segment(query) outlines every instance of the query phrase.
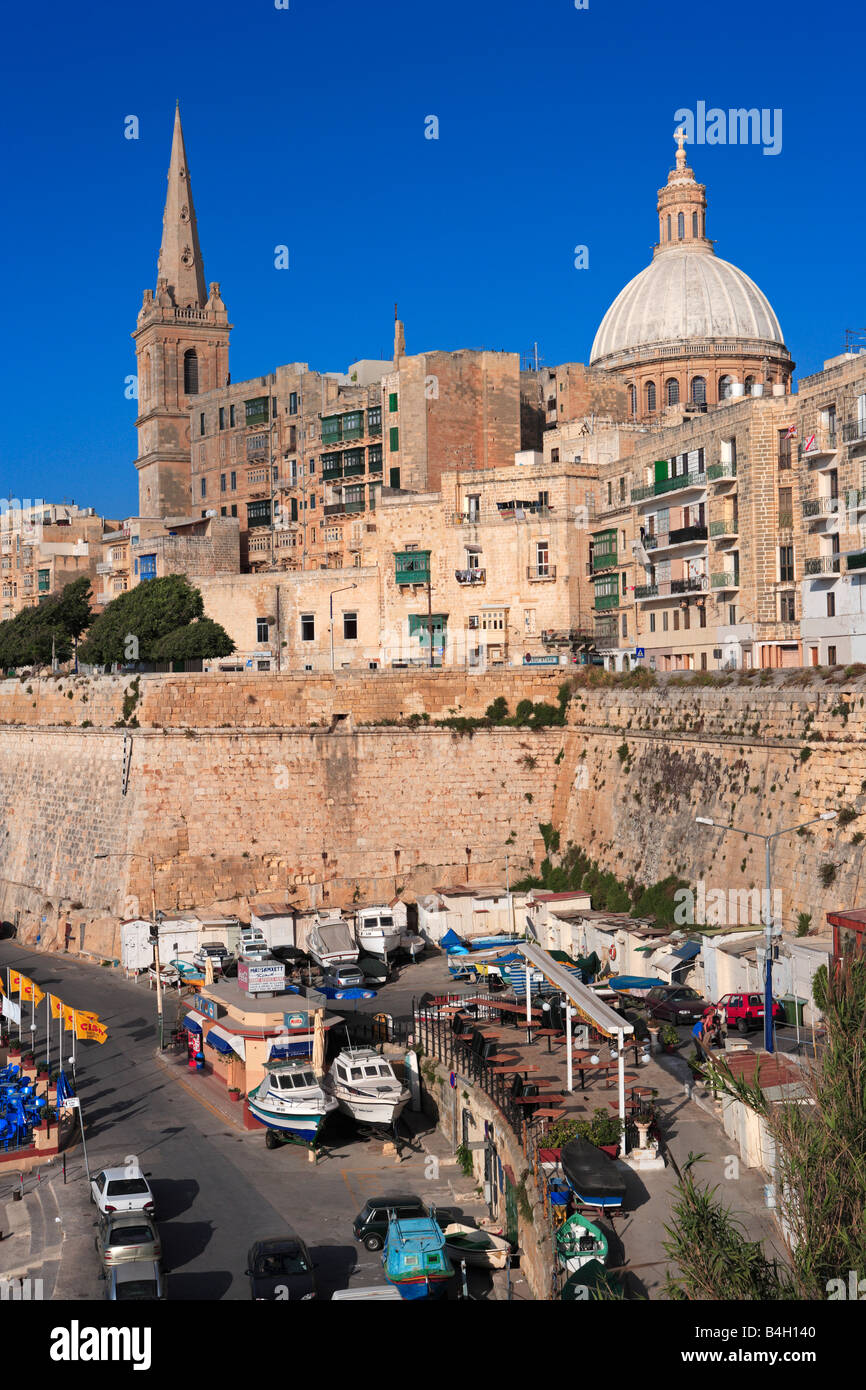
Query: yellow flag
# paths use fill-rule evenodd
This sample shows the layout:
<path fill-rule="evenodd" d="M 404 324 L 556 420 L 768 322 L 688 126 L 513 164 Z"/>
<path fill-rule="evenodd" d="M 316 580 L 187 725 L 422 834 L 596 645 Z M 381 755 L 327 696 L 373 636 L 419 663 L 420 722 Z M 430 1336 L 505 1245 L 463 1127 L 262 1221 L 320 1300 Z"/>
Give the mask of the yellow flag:
<path fill-rule="evenodd" d="M 74 1026 L 75 1011 L 69 1006 L 62 1004 L 62 1013 L 64 1025 L 64 1029 L 68 1031 L 72 1031 Z"/>
<path fill-rule="evenodd" d="M 50 998 L 51 1018 L 56 1020 L 62 1017 L 62 1001 L 55 996 L 51 995 Z"/>
<path fill-rule="evenodd" d="M 0 996 L 4 996 L 5 992 L 2 981 L 2 976 L 0 976 Z"/>
<path fill-rule="evenodd" d="M 107 1040 L 107 1030 L 95 1016 L 76 1011 L 76 1021 L 75 1032 L 78 1039 L 84 1040 L 91 1039 L 103 1043 Z"/>
<path fill-rule="evenodd" d="M 34 1002 L 37 1004 L 44 998 L 44 994 L 32 980 L 24 976 L 20 976 L 20 997 L 22 1002 Z"/>
<path fill-rule="evenodd" d="M 9 988 L 11 993 L 19 993 L 21 986 L 21 975 L 16 970 L 10 970 L 9 983 Z"/>

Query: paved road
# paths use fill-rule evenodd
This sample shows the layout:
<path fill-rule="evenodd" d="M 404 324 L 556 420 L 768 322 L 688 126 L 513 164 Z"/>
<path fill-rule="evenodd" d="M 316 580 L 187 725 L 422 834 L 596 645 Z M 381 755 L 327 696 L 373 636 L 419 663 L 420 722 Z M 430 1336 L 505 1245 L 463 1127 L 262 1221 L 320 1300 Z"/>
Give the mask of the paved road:
<path fill-rule="evenodd" d="M 96 1012 L 109 1029 L 106 1044 L 77 1043 L 78 1087 L 86 1119 L 87 1145 L 91 1171 L 135 1153 L 153 1178 L 172 1299 L 248 1299 L 248 1282 L 244 1276 L 247 1249 L 255 1239 L 282 1234 L 290 1223 L 314 1249 L 325 1294 L 351 1283 L 382 1283 L 380 1257 L 367 1253 L 352 1240 L 351 1221 L 367 1196 L 384 1189 L 415 1191 L 444 1206 L 453 1198 L 453 1168 L 431 1181 L 421 1147 L 398 1164 L 382 1156 L 379 1145 L 360 1142 L 351 1129 L 338 1136 L 334 1147 L 313 1168 L 305 1150 L 289 1146 L 268 1152 L 261 1132 L 240 1134 L 186 1093 L 163 1069 L 155 1057 L 155 995 L 116 974 L 70 957 L 37 954 L 11 942 L 0 942 L 0 965 L 18 968 L 74 1006 Z M 55 1022 L 53 1059 L 56 1063 L 57 1026 Z M 25 1034 L 30 1015 L 25 1005 Z M 44 1022 L 38 1035 L 44 1044 Z"/>

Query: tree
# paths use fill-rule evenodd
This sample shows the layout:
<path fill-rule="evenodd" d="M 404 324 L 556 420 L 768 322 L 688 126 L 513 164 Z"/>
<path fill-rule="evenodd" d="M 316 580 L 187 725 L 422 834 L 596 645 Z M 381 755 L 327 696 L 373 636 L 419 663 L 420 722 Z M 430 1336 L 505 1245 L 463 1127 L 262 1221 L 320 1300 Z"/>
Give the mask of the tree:
<path fill-rule="evenodd" d="M 53 656 L 62 663 L 72 656 L 74 639 L 87 628 L 91 618 L 89 577 L 84 576 L 67 584 L 58 594 L 45 598 L 35 607 L 24 609 L 12 619 L 0 625 L 0 666 L 6 668 L 47 665 Z"/>
<path fill-rule="evenodd" d="M 203 616 L 203 596 L 181 575 L 171 575 L 160 579 L 147 580 L 114 599 L 96 619 L 79 651 L 80 660 L 97 664 L 139 660 L 155 660 L 154 649 L 159 641 Z"/>
<path fill-rule="evenodd" d="M 235 644 L 221 625 L 208 618 L 201 618 L 162 637 L 152 646 L 152 660 L 178 662 L 189 660 L 206 659 L 231 655 L 235 650 Z"/>
<path fill-rule="evenodd" d="M 731 1218 L 715 1197 L 715 1190 L 698 1190 L 685 1172 L 666 1249 L 681 1271 L 673 1280 L 671 1297 L 823 1300 L 848 1271 L 866 1269 L 866 958 L 856 955 L 816 972 L 812 996 L 825 1017 L 826 1041 L 816 1060 L 800 1069 L 805 1096 L 769 1103 L 760 1085 L 760 1063 L 750 1084 L 734 1076 L 726 1065 L 715 1058 L 708 1068 L 714 1086 L 759 1113 L 775 1146 L 777 1206 L 788 1249 L 789 1269 L 781 1268 L 732 1229 Z"/>

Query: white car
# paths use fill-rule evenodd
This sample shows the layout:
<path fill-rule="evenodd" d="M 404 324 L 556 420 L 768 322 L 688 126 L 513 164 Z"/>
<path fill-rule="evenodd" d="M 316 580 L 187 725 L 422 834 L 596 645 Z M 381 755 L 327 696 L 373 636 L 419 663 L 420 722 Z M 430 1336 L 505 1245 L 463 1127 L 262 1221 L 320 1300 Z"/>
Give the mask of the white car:
<path fill-rule="evenodd" d="M 91 1199 L 103 1215 L 119 1212 L 144 1212 L 155 1217 L 155 1203 L 152 1191 L 147 1181 L 148 1174 L 143 1173 L 138 1164 L 129 1164 L 123 1167 L 104 1169 L 91 1179 Z"/>

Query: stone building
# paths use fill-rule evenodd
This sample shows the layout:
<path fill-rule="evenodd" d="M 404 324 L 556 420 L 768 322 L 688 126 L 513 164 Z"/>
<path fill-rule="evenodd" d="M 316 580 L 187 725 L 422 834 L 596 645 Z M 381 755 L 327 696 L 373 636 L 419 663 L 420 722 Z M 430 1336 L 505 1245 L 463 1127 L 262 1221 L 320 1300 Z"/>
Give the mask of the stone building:
<path fill-rule="evenodd" d="M 675 166 L 658 195 L 659 236 L 651 263 L 625 286 L 604 316 L 590 352 L 590 368 L 614 373 L 624 383 L 627 395 L 627 419 L 656 420 L 670 412 L 701 411 L 733 395 L 770 390 L 775 384 L 789 390 L 794 367 L 777 318 L 765 295 L 741 270 L 716 256 L 713 242 L 706 236 L 706 192 L 687 165 L 680 132 Z"/>
<path fill-rule="evenodd" d="M 68 583 L 85 575 L 90 577 L 92 590 L 98 587 L 97 573 L 101 556 L 101 537 L 108 523 L 91 508 L 81 508 L 73 504 L 35 504 L 31 506 L 9 509 L 3 514 L 0 529 L 0 571 L 2 575 L 0 621 L 6 621 L 26 607 L 35 607 L 41 599 L 58 592 Z"/>

